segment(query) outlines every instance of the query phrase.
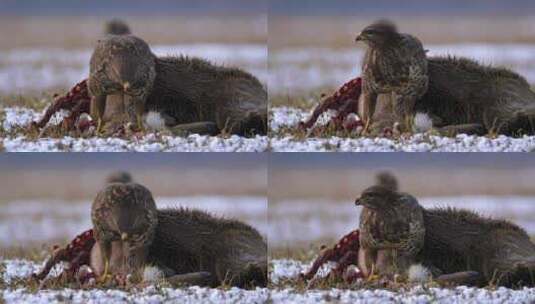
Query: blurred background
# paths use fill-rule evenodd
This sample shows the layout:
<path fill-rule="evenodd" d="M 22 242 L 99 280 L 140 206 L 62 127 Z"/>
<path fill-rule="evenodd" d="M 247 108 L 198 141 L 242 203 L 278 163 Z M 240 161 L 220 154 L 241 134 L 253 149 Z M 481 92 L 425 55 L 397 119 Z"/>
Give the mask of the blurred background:
<path fill-rule="evenodd" d="M 240 67 L 252 73 L 265 83 L 267 79 L 267 0 L 194 0 L 154 0 L 149 1 L 137 0 L 90 1 L 74 0 L 45 1 L 35 0 L 0 0 L 0 74 L 0 98 L 0 105 L 13 96 L 38 97 L 68 89 L 78 82 L 87 77 L 89 69 L 89 59 L 96 40 L 103 36 L 105 22 L 111 19 L 118 18 L 126 22 L 134 34 L 146 40 L 157 55 L 177 55 L 181 54 L 201 57 L 219 64 Z"/>
<path fill-rule="evenodd" d="M 304 153 L 275 153 L 271 155 L 269 177 L 269 249 L 277 255 L 284 255 L 297 249 L 313 249 L 316 253 L 320 244 L 332 244 L 351 231 L 358 228 L 361 208 L 354 205 L 355 200 L 363 190 L 374 184 L 376 174 L 385 171 L 393 173 L 398 179 L 401 191 L 407 192 L 415 196 L 423 206 L 427 208 L 448 206 L 473 210 L 483 215 L 510 220 L 527 230 L 529 234 L 535 235 L 535 188 L 533 184 L 535 177 L 535 158 L 528 154 L 504 153 L 344 153 L 325 154 Z"/>
<path fill-rule="evenodd" d="M 431 56 L 438 55 L 466 56 L 484 63 L 508 67 L 518 72 L 535 84 L 535 2 L 528 0 L 501 1 L 497 0 L 409 0 L 405 1 L 387 0 L 334 0 L 330 1 L 314 0 L 270 0 L 269 5 L 269 60 L 270 74 L 268 84 L 273 105 L 311 106 L 322 91 L 328 93 L 360 74 L 361 60 L 364 53 L 364 44 L 354 44 L 355 36 L 367 25 L 376 20 L 386 18 L 395 22 L 401 32 L 413 34 L 421 40 Z M 309 102 L 304 104 L 295 101 L 303 98 Z"/>
<path fill-rule="evenodd" d="M 98 191 L 104 187 L 106 178 L 109 174 L 119 170 L 129 171 L 135 181 L 146 186 L 153 194 L 158 208 L 183 206 L 202 209 L 216 215 L 243 220 L 258 229 L 263 235 L 267 235 L 267 157 L 263 154 L 235 153 L 127 153 L 72 153 L 50 154 L 46 153 L 12 154 L 3 153 L 0 157 L 0 256 L 12 254 L 21 250 L 27 252 L 35 248 L 49 249 L 56 242 L 63 243 L 72 239 L 78 234 L 91 228 L 90 213 L 90 206 Z"/>

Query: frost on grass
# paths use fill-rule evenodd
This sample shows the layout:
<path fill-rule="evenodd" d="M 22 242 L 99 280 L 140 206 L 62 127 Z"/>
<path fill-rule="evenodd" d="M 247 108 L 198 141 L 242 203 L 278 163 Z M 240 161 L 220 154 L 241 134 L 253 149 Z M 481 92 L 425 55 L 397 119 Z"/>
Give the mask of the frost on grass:
<path fill-rule="evenodd" d="M 270 142 L 272 151 L 279 152 L 310 152 L 314 151 L 363 152 L 487 152 L 530 152 L 535 150 L 535 136 L 525 136 L 517 138 L 501 135 L 495 138 L 481 136 L 461 134 L 454 137 L 448 137 L 432 135 L 428 133 L 418 133 L 411 136 L 394 139 L 380 137 L 374 138 L 367 137 L 353 138 L 346 138 L 334 136 L 326 138 L 320 138 L 316 137 L 301 139 L 283 130 L 297 129 L 297 124 L 308 117 L 309 113 L 299 109 L 284 107 L 271 108 L 270 129 L 274 135 Z"/>
<path fill-rule="evenodd" d="M 270 130 L 275 133 L 280 132 L 285 128 L 297 128 L 299 122 L 304 121 L 310 117 L 312 111 L 306 111 L 299 109 L 291 107 L 276 107 L 271 111 L 269 121 Z M 319 116 L 316 122 L 316 125 L 324 125 L 329 122 L 330 119 L 335 116 L 336 112 L 333 110 L 329 110 Z"/>
<path fill-rule="evenodd" d="M 38 112 L 32 109 L 20 107 L 9 107 L 3 109 L 3 117 L 2 126 L 5 131 L 9 132 L 17 128 L 23 128 L 29 126 L 31 122 L 40 120 L 39 119 L 43 116 L 46 111 L 46 109 L 40 112 Z M 62 110 L 59 112 L 54 114 L 49 121 L 49 125 L 57 125 L 68 115 L 68 111 Z"/>
<path fill-rule="evenodd" d="M 37 292 L 31 292 L 19 284 L 13 287 L 13 282 L 27 279 L 33 273 L 41 269 L 42 265 L 38 263 L 22 260 L 4 260 L 0 262 L 2 271 L 0 275 L 6 286 L 0 288 L 0 295 L 6 303 L 49 303 L 53 302 L 60 303 L 86 303 L 90 302 L 99 303 L 159 303 L 169 301 L 177 303 L 267 303 L 269 296 L 269 291 L 264 288 L 257 288 L 253 290 L 246 290 L 237 288 L 223 289 L 193 287 L 176 289 L 172 288 L 164 288 L 154 285 L 128 292 L 116 289 L 96 289 L 80 290 L 67 288 L 55 290 L 41 290 Z M 61 269 L 56 267 L 50 275 L 58 275 Z"/>
<path fill-rule="evenodd" d="M 535 289 L 529 288 L 514 290 L 501 287 L 495 290 L 480 288 L 459 287 L 451 289 L 435 288 L 429 288 L 418 286 L 396 292 L 382 289 L 315 289 L 303 291 L 298 291 L 289 286 L 274 287 L 273 289 L 261 288 L 250 290 L 235 288 L 226 289 L 193 287 L 183 288 L 172 288 L 153 285 L 129 291 L 114 289 L 89 289 L 83 290 L 66 288 L 53 290 L 41 290 L 33 293 L 24 287 L 20 287 L 20 280 L 26 278 L 41 267 L 38 263 L 21 260 L 3 260 L 0 274 L 4 283 L 0 290 L 0 295 L 6 303 L 110 303 L 159 303 L 163 302 L 184 303 L 328 303 L 332 302 L 341 303 L 462 303 L 470 302 L 479 303 L 533 303 L 535 299 Z M 273 260 L 271 278 L 283 282 L 288 279 L 293 279 L 300 272 L 308 268 L 308 263 L 289 260 Z M 19 281 L 17 286 L 12 285 L 14 281 Z"/>
<path fill-rule="evenodd" d="M 502 287 L 495 290 L 480 288 L 459 287 L 450 289 L 442 288 L 429 288 L 421 286 L 415 286 L 409 289 L 397 291 L 392 291 L 380 289 L 339 289 L 335 288 L 327 289 L 315 289 L 303 291 L 298 291 L 290 286 L 274 287 L 271 293 L 271 302 L 276 303 L 398 303 L 511 303 L 533 303 L 535 299 L 535 288 L 526 288 L 515 290 Z M 270 261 L 272 267 L 271 280 L 279 282 L 290 279 L 295 279 L 300 272 L 308 269 L 310 263 L 284 259 Z"/>
<path fill-rule="evenodd" d="M 3 271 L 0 276 L 3 281 L 4 282 L 9 285 L 15 281 L 29 278 L 32 274 L 37 272 L 41 270 L 44 265 L 44 260 L 43 263 L 38 263 L 26 260 L 20 259 L 14 259 L 12 260 L 6 260 L 0 261 L 1 267 L 0 267 Z M 51 271 L 49 275 L 52 276 L 58 276 L 63 269 L 62 265 L 56 265 Z"/>
<path fill-rule="evenodd" d="M 298 279 L 299 274 L 306 272 L 312 265 L 312 260 L 308 263 L 303 262 L 290 259 L 275 259 L 270 261 L 271 267 L 270 278 L 270 282 L 277 285 L 277 284 L 284 283 L 285 281 Z M 317 272 L 316 276 L 321 277 L 326 277 L 329 273 L 334 267 L 334 263 L 329 262 L 323 265 Z"/>
<path fill-rule="evenodd" d="M 268 146 L 268 138 L 265 136 L 258 136 L 251 138 L 247 138 L 234 135 L 228 138 L 212 136 L 191 135 L 187 137 L 177 137 L 161 135 L 155 133 L 151 133 L 139 138 L 131 139 L 113 138 L 115 137 L 105 138 L 94 137 L 90 138 L 82 138 L 66 137 L 59 139 L 47 138 L 43 138 L 35 140 L 29 140 L 23 136 L 11 138 L 0 138 L 0 142 L 2 142 L 6 152 L 60 152 L 64 151 L 75 152 L 263 152 L 267 150 Z"/>
<path fill-rule="evenodd" d="M 184 137 L 169 136 L 158 133 L 148 133 L 140 137 L 126 138 L 110 137 L 104 138 L 98 137 L 82 138 L 66 136 L 62 138 L 41 138 L 31 141 L 24 133 L 16 132 L 17 128 L 25 128 L 33 121 L 38 120 L 43 114 L 27 108 L 14 107 L 14 108 L 3 108 L 4 115 L 1 124 L 5 132 L 10 134 L 0 138 L 0 142 L 7 152 L 43 152 L 47 151 L 54 152 L 68 151 L 77 152 L 123 152 L 127 151 L 146 152 L 263 152 L 268 149 L 268 137 L 259 135 L 249 138 L 233 135 L 227 138 L 216 136 L 204 136 L 195 134 Z M 54 115 L 49 124 L 58 124 L 67 113 L 63 111 Z"/>
<path fill-rule="evenodd" d="M 267 303 L 269 298 L 269 290 L 261 287 L 254 290 L 248 290 L 233 288 L 228 290 L 196 287 L 183 288 L 179 289 L 167 288 L 161 288 L 154 286 L 150 286 L 145 288 L 131 292 L 110 289 L 106 290 L 95 289 L 85 290 L 79 290 L 67 289 L 54 291 L 50 290 L 46 290 L 33 294 L 29 293 L 23 289 L 8 290 L 4 291 L 4 298 L 7 303 L 51 303 L 49 302 L 62 303 L 66 302 L 73 303 L 106 303 L 110 304 L 121 303 L 208 303 L 249 303 L 254 304 Z"/>

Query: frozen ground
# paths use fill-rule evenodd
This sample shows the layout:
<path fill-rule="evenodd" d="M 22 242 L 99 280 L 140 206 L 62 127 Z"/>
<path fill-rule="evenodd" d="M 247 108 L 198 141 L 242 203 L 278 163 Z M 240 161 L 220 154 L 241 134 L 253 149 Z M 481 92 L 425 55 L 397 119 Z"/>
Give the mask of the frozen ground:
<path fill-rule="evenodd" d="M 66 288 L 58 290 L 43 290 L 36 292 L 32 292 L 24 288 L 10 286 L 13 281 L 26 278 L 41 267 L 41 264 L 23 260 L 0 260 L 0 280 L 5 283 L 5 287 L 0 287 L 0 295 L 6 303 L 114 303 L 159 303 L 163 302 L 180 303 L 318 303 L 465 303 L 533 303 L 535 299 L 535 289 L 528 289 L 514 290 L 503 288 L 499 288 L 495 290 L 461 287 L 453 289 L 427 288 L 417 286 L 405 291 L 394 292 L 385 290 L 346 290 L 338 289 L 298 291 L 288 287 L 282 287 L 273 289 L 259 288 L 252 290 L 233 288 L 227 290 L 195 287 L 177 289 L 151 286 L 129 292 L 113 289 L 95 289 L 79 290 Z M 307 268 L 308 264 L 290 260 L 272 260 L 272 268 L 271 279 L 277 282 L 286 279 L 293 279 L 300 272 Z"/>
<path fill-rule="evenodd" d="M 268 77 L 268 85 L 270 94 L 279 95 L 288 95 L 292 96 L 322 87 L 337 87 L 360 74 L 361 60 L 364 54 L 364 50 L 356 46 L 352 48 L 327 48 L 299 47 L 270 49 L 269 57 L 270 67 L 270 73 Z M 530 83 L 535 83 L 535 46 L 530 44 L 486 44 L 469 43 L 465 44 L 439 45 L 423 45 L 428 51 L 428 56 L 445 55 L 450 55 L 466 57 L 477 60 L 482 63 L 503 66 L 511 68 L 528 79 Z"/>
<path fill-rule="evenodd" d="M 325 290 L 309 290 L 305 292 L 300 292 L 288 287 L 281 287 L 271 292 L 271 300 L 275 303 L 392 303 L 511 303 L 535 303 L 535 288 L 526 288 L 519 290 L 514 290 L 501 287 L 495 290 L 482 289 L 478 288 L 458 287 L 454 289 L 430 288 L 419 286 L 415 286 L 408 290 L 396 292 L 381 289 L 373 290 L 362 289 L 360 290 L 345 290 L 336 288 Z M 274 282 L 280 282 L 286 279 L 294 279 L 301 272 L 309 268 L 309 263 L 304 263 L 293 260 L 271 260 L 272 267 L 271 280 Z"/>
<path fill-rule="evenodd" d="M 352 201 L 343 202 L 324 199 L 307 199 L 299 200 L 295 199 L 272 202 L 269 205 L 269 217 L 268 238 L 270 246 L 277 247 L 291 246 L 295 243 L 305 244 L 322 239 L 338 239 L 352 230 L 356 229 L 359 224 L 359 217 L 361 208 L 355 207 Z M 448 206 L 473 210 L 483 215 L 511 220 L 526 230 L 530 234 L 535 234 L 535 197 L 507 196 L 502 197 L 488 196 L 462 196 L 458 197 L 430 197 L 418 198 L 419 202 L 426 208 Z"/>
<path fill-rule="evenodd" d="M 69 137 L 57 138 L 40 138 L 36 140 L 30 140 L 20 133 L 11 132 L 10 136 L 0 137 L 0 146 L 9 152 L 36 152 L 59 151 L 86 152 L 119 152 L 126 151 L 149 152 L 260 152 L 268 150 L 268 136 L 259 136 L 248 138 L 235 135 L 228 138 L 224 138 L 216 136 L 203 136 L 195 134 L 184 137 L 172 136 L 155 133 L 149 133 L 141 137 L 128 139 L 113 137 L 102 138 L 98 137 L 82 138 Z M 17 127 L 26 127 L 33 121 L 38 120 L 43 114 L 30 109 L 17 107 L 0 109 L 0 123 L 4 130 L 9 132 Z M 57 123 L 60 115 L 56 115 L 49 124 Z"/>
<path fill-rule="evenodd" d="M 266 303 L 269 298 L 269 290 L 264 288 L 258 288 L 254 290 L 248 290 L 233 288 L 227 290 L 208 288 L 192 287 L 179 289 L 150 286 L 130 292 L 113 289 L 92 289 L 82 290 L 65 288 L 61 290 L 43 290 L 33 293 L 24 288 L 14 288 L 8 285 L 13 281 L 26 278 L 43 266 L 39 264 L 23 260 L 0 260 L 0 281 L 7 283 L 5 288 L 0 287 L 0 295 L 6 303 L 104 303 L 112 304 L 119 303 L 160 303 L 165 302 L 180 303 Z"/>
<path fill-rule="evenodd" d="M 89 69 L 89 60 L 92 49 L 64 49 L 60 48 L 54 49 L 30 48 L 28 49 L 14 49 L 7 51 L 0 51 L 0 93 L 12 93 L 23 94 L 28 91 L 37 92 L 55 87 L 69 88 L 83 79 L 87 77 Z M 227 66 L 236 66 L 242 68 L 258 77 L 263 83 L 267 83 L 267 49 L 265 45 L 259 44 L 190 44 L 182 45 L 157 45 L 150 47 L 157 56 L 176 55 L 185 55 L 205 58 L 215 63 Z"/>
<path fill-rule="evenodd" d="M 0 204 L 0 247 L 15 246 L 23 246 L 30 243 L 39 244 L 55 241 L 62 240 L 68 240 L 91 227 L 90 214 L 90 201 L 36 200 L 17 200 Z M 266 197 L 242 196 L 233 197 L 219 196 L 193 196 L 189 197 L 155 197 L 158 208 L 181 206 L 201 209 L 216 215 L 234 218 L 242 220 L 256 228 L 266 237 L 268 229 L 267 218 L 267 201 Z"/>
<path fill-rule="evenodd" d="M 361 152 L 394 152 L 398 151 L 413 152 L 530 152 L 535 150 L 535 136 L 526 136 L 519 138 L 508 137 L 503 135 L 496 138 L 490 138 L 485 136 L 459 135 L 455 137 L 446 137 L 430 135 L 422 133 L 415 134 L 407 138 L 398 139 L 378 138 L 344 138 L 335 136 L 326 138 L 312 138 L 298 139 L 282 130 L 284 128 L 296 128 L 299 121 L 303 121 L 310 116 L 310 112 L 290 107 L 275 107 L 270 110 L 270 128 L 274 135 L 270 142 L 272 151 L 279 152 L 301 152 L 324 151 Z"/>

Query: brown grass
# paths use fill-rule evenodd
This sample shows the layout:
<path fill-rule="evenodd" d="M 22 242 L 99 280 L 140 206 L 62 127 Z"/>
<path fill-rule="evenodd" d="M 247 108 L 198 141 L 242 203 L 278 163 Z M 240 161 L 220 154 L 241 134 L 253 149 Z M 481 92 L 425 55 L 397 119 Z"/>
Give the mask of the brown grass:
<path fill-rule="evenodd" d="M 47 90 L 46 92 L 42 92 L 35 94 L 23 94 L 0 95 L 0 98 L 2 107 L 21 107 L 33 109 L 37 111 L 41 111 L 42 110 L 50 105 L 53 99 L 54 91 L 52 90 Z M 55 93 L 62 94 L 66 92 L 63 90 L 59 90 Z"/>

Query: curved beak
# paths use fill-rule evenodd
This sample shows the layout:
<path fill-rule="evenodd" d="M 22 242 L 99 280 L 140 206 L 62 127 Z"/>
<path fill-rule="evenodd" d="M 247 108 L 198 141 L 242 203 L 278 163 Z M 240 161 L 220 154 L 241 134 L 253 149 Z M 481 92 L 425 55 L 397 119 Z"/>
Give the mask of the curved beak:
<path fill-rule="evenodd" d="M 360 201 L 360 197 L 357 197 L 354 203 L 356 206 L 361 206 L 362 205 Z"/>
<path fill-rule="evenodd" d="M 355 39 L 355 42 L 358 43 L 358 42 L 363 40 L 362 32 L 360 33 L 359 33 Z"/>

